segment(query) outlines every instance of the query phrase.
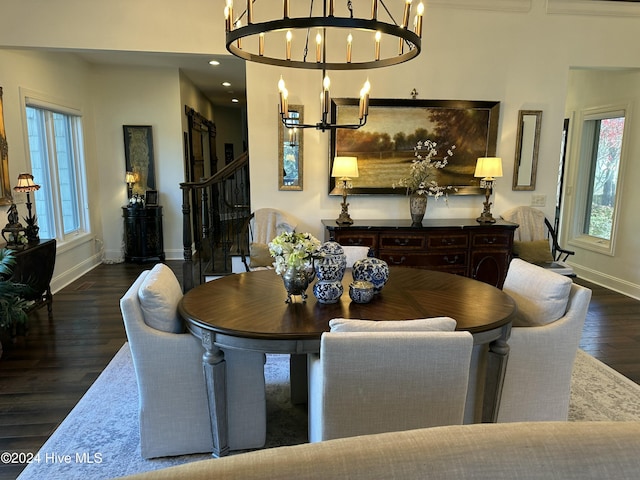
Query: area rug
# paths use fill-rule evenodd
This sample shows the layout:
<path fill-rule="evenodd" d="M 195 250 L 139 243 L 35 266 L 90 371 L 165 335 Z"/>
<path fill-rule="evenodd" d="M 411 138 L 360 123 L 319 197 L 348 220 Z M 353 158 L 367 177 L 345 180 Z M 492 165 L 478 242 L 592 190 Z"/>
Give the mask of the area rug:
<path fill-rule="evenodd" d="M 37 461 L 29 464 L 18 480 L 63 479 L 106 479 L 209 458 L 208 454 L 145 460 L 140 456 L 138 425 L 138 399 L 136 382 L 129 347 L 126 343 L 72 411 L 40 450 Z M 570 421 L 640 420 L 640 386 L 631 381 L 584 352 L 579 351 L 573 372 L 570 414 Z M 292 405 L 289 400 L 288 355 L 268 355 L 265 370 L 267 385 L 267 447 L 304 443 L 307 438 L 306 408 Z"/>

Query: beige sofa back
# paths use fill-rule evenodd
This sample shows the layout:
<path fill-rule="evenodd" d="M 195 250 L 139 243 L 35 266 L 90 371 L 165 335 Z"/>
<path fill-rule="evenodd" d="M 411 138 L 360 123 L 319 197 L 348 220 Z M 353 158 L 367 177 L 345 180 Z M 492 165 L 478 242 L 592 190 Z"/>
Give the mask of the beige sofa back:
<path fill-rule="evenodd" d="M 637 479 L 640 471 L 640 422 L 534 422 L 530 423 L 484 424 L 440 427 L 346 438 L 311 444 L 262 450 L 223 458 L 201 461 L 130 477 L 130 479 L 240 479 L 244 480 L 261 479 L 332 480 L 346 478 L 351 480 L 392 479 L 414 480 L 435 479 L 441 480 L 454 479 L 547 479 L 551 478 L 584 480 L 589 479 Z"/>

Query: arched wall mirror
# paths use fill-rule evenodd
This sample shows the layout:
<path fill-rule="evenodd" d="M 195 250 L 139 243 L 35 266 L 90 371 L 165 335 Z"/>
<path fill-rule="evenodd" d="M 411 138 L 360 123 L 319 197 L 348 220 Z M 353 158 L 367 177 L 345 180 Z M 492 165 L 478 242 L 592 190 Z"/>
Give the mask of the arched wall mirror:
<path fill-rule="evenodd" d="M 516 141 L 516 146 L 512 190 L 535 190 L 541 125 L 542 115 L 542 111 L 538 110 L 520 110 L 518 117 L 518 127 Z"/>
<path fill-rule="evenodd" d="M 303 133 L 302 129 L 296 128 L 289 128 L 284 125 L 280 119 L 280 115 L 278 115 L 279 133 L 279 190 L 303 190 Z M 288 105 L 289 119 L 290 123 L 303 123 L 303 105 Z"/>

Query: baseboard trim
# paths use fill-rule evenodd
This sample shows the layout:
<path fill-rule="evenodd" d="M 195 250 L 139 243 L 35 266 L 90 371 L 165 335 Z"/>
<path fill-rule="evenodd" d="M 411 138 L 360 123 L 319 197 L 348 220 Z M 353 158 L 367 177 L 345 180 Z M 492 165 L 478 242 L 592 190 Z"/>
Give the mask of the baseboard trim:
<path fill-rule="evenodd" d="M 571 264 L 575 272 L 579 277 L 603 287 L 635 299 L 640 301 L 640 285 L 635 284 L 594 270 L 577 265 Z"/>

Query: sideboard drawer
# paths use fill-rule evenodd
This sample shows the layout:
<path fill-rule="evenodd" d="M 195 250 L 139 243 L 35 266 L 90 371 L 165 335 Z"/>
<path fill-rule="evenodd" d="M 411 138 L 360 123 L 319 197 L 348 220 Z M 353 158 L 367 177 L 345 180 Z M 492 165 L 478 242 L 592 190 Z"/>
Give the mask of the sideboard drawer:
<path fill-rule="evenodd" d="M 512 234 L 509 234 L 501 232 L 491 232 L 489 233 L 484 233 L 472 234 L 471 238 L 472 246 L 473 248 L 486 247 L 498 247 L 502 248 L 506 247 L 510 247 L 511 243 Z"/>
<path fill-rule="evenodd" d="M 366 232 L 360 232 L 348 233 L 336 231 L 333 240 L 344 246 L 366 246 L 373 249 L 377 249 L 378 234 L 374 232 L 370 233 Z"/>
<path fill-rule="evenodd" d="M 400 249 L 405 250 L 418 249 L 422 250 L 425 249 L 425 235 L 401 234 L 380 234 L 380 249 Z"/>
<path fill-rule="evenodd" d="M 467 260 L 467 251 L 454 251 L 443 254 L 415 253 L 411 253 L 395 252 L 386 250 L 381 252 L 380 258 L 386 262 L 391 266 L 401 266 L 432 269 L 437 270 L 444 268 L 448 268 L 459 267 L 461 271 L 466 270 Z"/>
<path fill-rule="evenodd" d="M 443 234 L 432 234 L 427 237 L 427 249 L 438 249 L 467 248 L 469 243 L 469 236 L 465 233 L 447 233 Z"/>

